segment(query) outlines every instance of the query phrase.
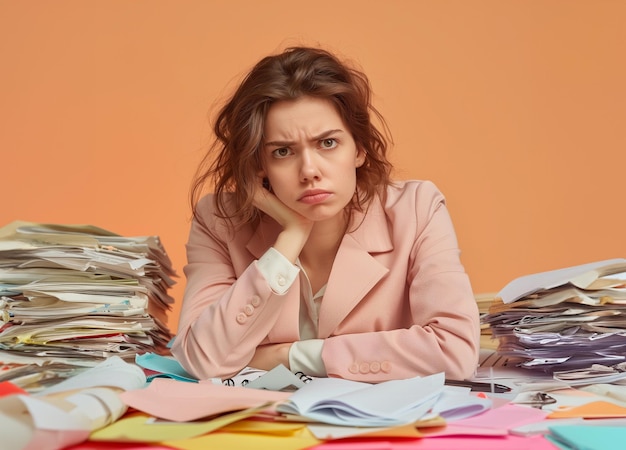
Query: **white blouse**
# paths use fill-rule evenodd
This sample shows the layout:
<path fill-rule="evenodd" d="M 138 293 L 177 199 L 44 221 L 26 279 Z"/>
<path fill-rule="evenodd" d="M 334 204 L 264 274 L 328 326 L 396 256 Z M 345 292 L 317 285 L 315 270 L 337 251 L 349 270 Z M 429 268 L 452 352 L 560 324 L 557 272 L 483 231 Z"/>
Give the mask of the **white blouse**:
<path fill-rule="evenodd" d="M 289 355 L 289 365 L 292 372 L 300 371 L 309 376 L 322 377 L 328 376 L 321 356 L 324 340 L 315 338 L 317 336 L 319 312 L 322 300 L 326 289 L 326 285 L 313 295 L 310 282 L 304 270 L 297 261 L 295 266 L 275 248 L 270 248 L 257 262 L 259 270 L 268 282 L 272 290 L 279 295 L 286 293 L 299 275 L 301 288 L 299 324 L 300 340 L 293 343 L 290 348 Z"/>

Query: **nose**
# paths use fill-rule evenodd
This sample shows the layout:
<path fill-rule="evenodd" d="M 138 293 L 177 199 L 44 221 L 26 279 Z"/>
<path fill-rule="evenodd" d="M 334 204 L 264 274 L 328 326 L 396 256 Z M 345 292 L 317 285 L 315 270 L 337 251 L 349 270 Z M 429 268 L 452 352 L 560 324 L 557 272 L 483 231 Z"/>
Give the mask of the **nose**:
<path fill-rule="evenodd" d="M 319 169 L 319 165 L 317 161 L 315 156 L 315 152 L 307 149 L 302 152 L 300 160 L 301 163 L 300 168 L 300 180 L 303 182 L 317 181 L 321 179 L 321 173 Z"/>

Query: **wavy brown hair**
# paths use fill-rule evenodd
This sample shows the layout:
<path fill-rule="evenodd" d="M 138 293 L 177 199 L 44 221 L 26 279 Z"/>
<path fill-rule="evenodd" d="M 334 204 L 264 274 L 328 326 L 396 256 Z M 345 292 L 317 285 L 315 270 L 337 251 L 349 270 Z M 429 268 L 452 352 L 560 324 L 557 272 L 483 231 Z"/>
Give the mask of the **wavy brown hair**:
<path fill-rule="evenodd" d="M 261 168 L 260 151 L 263 145 L 266 114 L 273 103 L 283 100 L 292 100 L 305 96 L 328 99 L 333 103 L 351 133 L 358 148 L 366 153 L 365 163 L 357 169 L 357 192 L 347 209 L 363 210 L 374 196 L 379 195 L 384 201 L 387 187 L 390 183 L 391 165 L 387 158 L 390 136 L 385 120 L 371 102 L 372 91 L 367 76 L 359 70 L 344 63 L 331 53 L 323 49 L 304 47 L 290 47 L 280 54 L 265 57 L 254 66 L 219 112 L 214 126 L 215 140 L 199 166 L 192 184 L 190 199 L 194 216 L 198 217 L 196 209 L 197 203 L 207 185 L 212 183 L 215 196 L 217 214 L 231 222 L 244 223 L 255 223 L 259 217 L 259 212 L 251 202 Z M 372 115 L 379 123 L 383 133 L 372 123 Z"/>

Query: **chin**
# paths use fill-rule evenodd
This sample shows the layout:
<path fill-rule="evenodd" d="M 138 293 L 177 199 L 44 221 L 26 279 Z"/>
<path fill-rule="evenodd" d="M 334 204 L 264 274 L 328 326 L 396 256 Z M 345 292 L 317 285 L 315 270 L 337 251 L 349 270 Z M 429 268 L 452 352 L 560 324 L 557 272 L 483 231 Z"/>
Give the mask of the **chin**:
<path fill-rule="evenodd" d="M 343 215 L 343 209 L 331 212 L 329 211 L 320 211 L 307 214 L 302 214 L 310 220 L 316 222 L 320 222 L 334 219 L 338 217 Z"/>

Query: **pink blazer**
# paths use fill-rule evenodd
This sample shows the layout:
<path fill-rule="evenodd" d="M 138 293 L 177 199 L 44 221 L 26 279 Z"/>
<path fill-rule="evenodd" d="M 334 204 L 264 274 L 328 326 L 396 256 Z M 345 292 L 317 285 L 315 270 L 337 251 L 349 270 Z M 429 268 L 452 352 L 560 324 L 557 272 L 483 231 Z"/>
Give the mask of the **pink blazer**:
<path fill-rule="evenodd" d="M 335 259 L 320 310 L 318 338 L 324 338 L 322 357 L 329 376 L 372 382 L 445 372 L 448 378 L 461 379 L 472 375 L 477 365 L 479 342 L 479 315 L 469 280 L 460 261 L 456 236 L 443 196 L 430 181 L 405 181 L 389 187 L 386 205 L 374 201 L 365 215 L 358 214 L 355 221 L 361 225 L 345 235 Z M 234 234 L 228 232 L 224 222 L 215 218 L 212 195 L 207 195 L 199 203 L 200 220 L 193 221 L 187 246 L 188 263 L 184 269 L 187 280 L 178 333 L 171 351 L 185 369 L 199 378 L 230 376 L 246 366 L 260 344 L 293 342 L 299 340 L 299 314 L 300 298 L 298 277 L 285 295 L 274 294 L 254 262 L 274 243 L 280 228 L 272 219 L 264 218 L 256 230 L 247 227 Z"/>

